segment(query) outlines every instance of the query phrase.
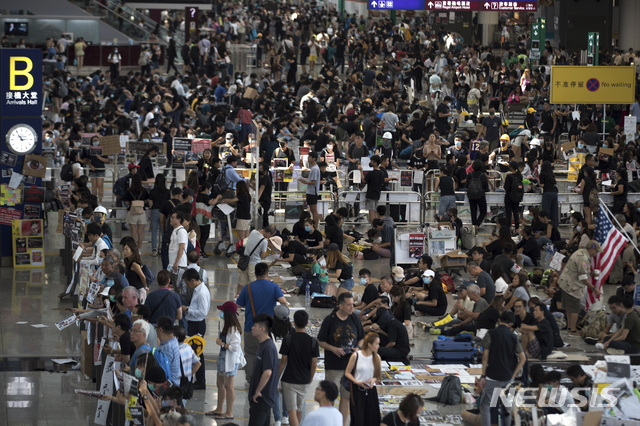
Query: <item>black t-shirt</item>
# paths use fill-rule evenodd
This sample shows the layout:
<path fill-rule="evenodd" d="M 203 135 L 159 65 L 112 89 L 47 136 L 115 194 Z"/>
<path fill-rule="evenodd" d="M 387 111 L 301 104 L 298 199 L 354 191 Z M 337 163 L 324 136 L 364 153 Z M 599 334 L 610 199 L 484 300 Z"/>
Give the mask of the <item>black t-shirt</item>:
<path fill-rule="evenodd" d="M 545 193 L 558 192 L 558 190 L 555 177 L 551 174 L 552 175 L 546 174 L 540 174 L 539 179 L 539 183 L 543 185 L 544 185 L 543 192 Z"/>
<path fill-rule="evenodd" d="M 124 201 L 128 202 L 130 206 L 129 205 L 129 209 L 130 211 L 132 201 L 136 200 L 144 201 L 148 199 L 149 199 L 149 194 L 146 189 L 142 188 L 142 192 L 135 192 L 135 194 L 132 190 L 128 190 L 122 199 Z"/>
<path fill-rule="evenodd" d="M 348 264 L 346 264 L 339 260 L 337 260 L 336 264 L 334 269 L 336 270 L 340 269 L 341 270 L 341 274 L 338 278 L 340 281 L 345 280 L 352 278 L 353 278 L 352 273 L 352 266 Z"/>
<path fill-rule="evenodd" d="M 170 199 L 161 204 L 160 209 L 160 213 L 165 215 L 165 216 L 168 220 L 176 207 L 180 204 L 180 201 L 176 199 Z"/>
<path fill-rule="evenodd" d="M 308 247 L 317 247 L 317 246 L 322 244 L 322 236 L 320 232 L 317 229 L 310 233 L 305 232 L 304 237 L 303 239 Z"/>
<path fill-rule="evenodd" d="M 344 238 L 342 228 L 336 225 L 332 226 L 325 226 L 325 239 L 329 240 L 331 244 L 332 242 L 338 245 L 340 252 L 343 248 L 343 240 Z"/>
<path fill-rule="evenodd" d="M 288 357 L 286 366 L 281 380 L 286 383 L 301 384 L 306 384 L 310 383 L 311 379 L 310 371 L 312 358 L 319 358 L 319 347 L 317 339 L 305 333 L 299 332 L 295 332 L 284 338 L 279 353 Z"/>
<path fill-rule="evenodd" d="M 126 270 L 125 275 L 129 284 L 137 289 L 141 289 L 143 286 L 140 276 L 134 271 L 133 271 L 131 267 L 134 262 L 132 262 L 126 266 Z M 142 269 L 143 265 L 139 264 L 138 264 Z M 149 285 L 149 283 L 146 284 Z"/>
<path fill-rule="evenodd" d="M 260 178 L 259 185 L 264 187 L 262 194 L 259 199 L 259 202 L 263 203 L 264 202 L 270 202 L 272 197 L 273 179 L 272 175 L 269 170 L 264 176 Z M 263 214 L 267 214 L 269 212 L 263 212 Z"/>
<path fill-rule="evenodd" d="M 128 330 L 120 337 L 119 342 L 121 347 L 121 351 L 122 355 L 126 355 L 133 356 L 134 353 L 136 348 L 135 347 L 132 343 L 130 339 L 130 333 Z"/>
<path fill-rule="evenodd" d="M 238 200 L 236 214 L 236 219 L 251 220 L 251 195 L 247 193 L 237 195 Z"/>
<path fill-rule="evenodd" d="M 499 267 L 505 275 L 508 275 L 510 270 L 514 267 L 514 261 L 504 254 L 500 254 L 495 257 L 493 261 L 492 272 L 497 267 Z M 537 240 L 533 239 L 534 243 Z"/>
<path fill-rule="evenodd" d="M 445 311 L 447 307 L 447 300 L 446 295 L 442 287 L 442 283 L 438 280 L 433 279 L 429 286 L 429 300 L 437 300 L 437 304 L 436 307 L 441 309 Z"/>
<path fill-rule="evenodd" d="M 372 302 L 378 298 L 379 296 L 378 290 L 376 289 L 375 285 L 371 284 L 369 284 L 365 286 L 365 287 L 361 301 L 366 305 Z"/>
<path fill-rule="evenodd" d="M 440 103 L 437 108 L 436 111 L 435 127 L 440 130 L 445 130 L 448 132 L 450 126 L 448 122 L 448 117 L 440 117 L 440 114 L 448 114 L 450 111 L 450 107 L 443 103 Z"/>
<path fill-rule="evenodd" d="M 486 328 L 487 329 L 493 329 L 495 326 L 500 316 L 500 314 L 494 307 L 490 306 L 484 310 L 480 313 L 475 321 L 475 324 L 478 329 Z"/>
<path fill-rule="evenodd" d="M 414 155 L 412 156 L 411 156 L 408 162 L 409 167 L 413 168 L 414 169 L 423 169 L 425 165 L 425 160 L 423 156 L 418 157 Z"/>
<path fill-rule="evenodd" d="M 344 356 L 338 357 L 330 351 L 325 351 L 325 370 L 343 370 L 347 367 L 350 355 L 360 340 L 364 338 L 364 332 L 359 318 L 354 314 L 349 315 L 344 321 L 339 318 L 336 310 L 324 318 L 317 337 L 319 342 L 325 342 L 335 347 L 342 348 L 345 352 Z"/>
<path fill-rule="evenodd" d="M 517 247 L 518 249 L 523 248 L 523 254 L 531 258 L 535 265 L 540 257 L 540 249 L 535 238 L 531 237 L 528 239 L 523 239 L 518 243 Z"/>
<path fill-rule="evenodd" d="M 522 324 L 529 325 L 534 325 L 536 322 L 532 314 L 530 313 L 526 313 L 525 318 L 521 319 L 519 315 L 515 315 L 514 323 L 513 324 L 513 328 L 515 329 L 519 328 Z"/>
<path fill-rule="evenodd" d="M 544 360 L 552 352 L 553 348 L 553 331 L 547 319 L 546 318 L 541 321 L 537 323 L 538 330 L 534 332 L 535 336 L 539 343 L 541 349 L 540 358 Z"/>
<path fill-rule="evenodd" d="M 420 423 L 418 419 L 411 421 L 407 423 L 402 422 L 397 412 L 393 411 L 395 412 L 390 412 L 385 415 L 382 419 L 382 423 L 387 426 L 420 426 Z"/>
<path fill-rule="evenodd" d="M 407 320 L 411 320 L 411 308 L 409 303 L 405 300 L 403 304 L 399 309 L 395 303 L 391 306 L 390 310 L 398 321 L 402 323 Z"/>
<path fill-rule="evenodd" d="M 287 248 L 283 248 L 282 257 L 288 257 L 290 253 L 294 255 L 293 261 L 288 262 L 293 266 L 306 263 L 307 250 L 302 243 L 297 241 L 293 240 L 288 243 Z"/>
<path fill-rule="evenodd" d="M 410 350 L 410 346 L 408 334 L 406 328 L 403 323 L 394 318 L 394 319 L 387 324 L 386 323 L 387 343 L 391 342 L 395 342 L 395 349 L 408 354 Z"/>
<path fill-rule="evenodd" d="M 374 169 L 367 172 L 367 174 L 364 181 L 367 185 L 366 196 L 365 194 L 366 199 L 375 200 L 379 200 L 380 198 L 382 189 L 385 184 L 384 180 L 385 176 L 383 171 Z"/>
<path fill-rule="evenodd" d="M 494 117 L 486 117 L 483 119 L 482 124 L 486 129 L 485 139 L 490 142 L 498 140 L 500 136 L 499 133 L 501 122 L 500 118 L 494 115 Z"/>
<path fill-rule="evenodd" d="M 171 195 L 169 190 L 165 190 L 153 188 L 149 193 L 149 197 L 152 201 L 151 209 L 160 209 L 163 204 L 169 199 Z"/>

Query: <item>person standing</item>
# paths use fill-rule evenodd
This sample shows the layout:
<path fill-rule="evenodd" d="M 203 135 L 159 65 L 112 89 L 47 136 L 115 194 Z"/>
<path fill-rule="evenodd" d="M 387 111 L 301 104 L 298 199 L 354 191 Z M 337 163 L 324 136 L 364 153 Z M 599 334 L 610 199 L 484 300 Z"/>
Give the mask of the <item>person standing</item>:
<path fill-rule="evenodd" d="M 87 46 L 83 38 L 84 37 L 78 37 L 74 45 L 75 55 L 77 62 L 77 73 L 79 76 L 82 71 L 85 53 L 85 50 Z"/>
<path fill-rule="evenodd" d="M 490 409 L 494 390 L 504 388 L 507 384 L 515 379 L 524 365 L 526 358 L 522 346 L 510 328 L 514 320 L 514 314 L 510 311 L 506 311 L 501 314 L 497 327 L 489 331 L 483 339 L 482 344 L 483 348 L 482 373 L 477 385 L 481 389 L 482 395 L 480 410 L 481 422 L 482 426 L 488 426 L 492 425 Z"/>
<path fill-rule="evenodd" d="M 361 347 L 365 335 L 359 318 L 353 313 L 354 309 L 353 295 L 347 291 L 338 295 L 338 309 L 324 318 L 317 337 L 319 344 L 325 351 L 325 378 L 339 386 L 341 396 L 339 408 L 343 416 L 345 425 L 349 410 L 349 402 L 350 392 L 341 385 L 341 379 L 349 362 L 348 356 Z"/>
<path fill-rule="evenodd" d="M 319 167 L 317 163 L 318 154 L 314 151 L 311 151 L 308 156 L 308 160 L 310 168 L 310 173 L 308 178 L 299 178 L 300 182 L 307 185 L 306 190 L 306 201 L 313 219 L 315 223 L 320 223 L 321 219 L 321 215 L 318 212 L 317 203 L 318 205 L 321 176 Z"/>
<path fill-rule="evenodd" d="M 255 265 L 255 271 L 256 279 L 243 287 L 236 301 L 237 305 L 245 308 L 245 321 L 244 328 L 245 332 L 244 351 L 247 363 L 245 370 L 248 383 L 251 383 L 254 362 L 258 352 L 259 342 L 251 333 L 255 318 L 260 314 L 265 314 L 272 317 L 275 314 L 274 309 L 277 302 L 283 305 L 289 306 L 279 286 L 268 280 L 268 274 L 269 268 L 266 263 L 260 262 Z"/>
<path fill-rule="evenodd" d="M 267 249 L 271 243 L 270 238 L 274 236 L 276 229 L 272 226 L 268 226 L 260 230 L 252 230 L 244 244 L 244 254 L 249 257 L 249 262 L 246 270 L 244 271 L 239 270 L 239 278 L 237 286 L 237 294 L 239 294 L 242 289 L 242 287 L 254 281 L 256 281 L 257 277 L 255 269 L 257 264 L 261 262 L 267 255 Z"/>
<path fill-rule="evenodd" d="M 182 278 L 189 288 L 193 290 L 191 302 L 189 306 L 182 305 L 182 310 L 187 322 L 188 327 L 187 331 L 189 336 L 199 335 L 204 336 L 206 332 L 206 318 L 209 313 L 211 298 L 209 290 L 206 284 L 201 281 L 198 271 L 190 268 L 185 271 Z M 205 389 L 206 386 L 204 353 L 200 355 L 201 368 L 196 373 L 196 381 L 194 385 L 194 390 Z"/>
<path fill-rule="evenodd" d="M 273 325 L 273 318 L 266 314 L 260 314 L 255 317 L 251 332 L 252 336 L 256 339 L 259 344 L 255 359 L 253 366 L 248 395 L 250 407 L 249 416 L 249 426 L 269 426 L 271 410 L 275 403 L 275 400 L 278 396 L 278 376 L 276 376 L 278 365 L 278 355 L 276 347 L 273 341 L 270 337 L 270 332 Z"/>
<path fill-rule="evenodd" d="M 352 354 L 350 358 L 344 374 L 346 378 L 350 381 L 350 426 L 362 426 L 377 425 L 381 423 L 381 418 L 376 385 L 381 382 L 381 361 L 380 357 L 377 353 L 380 345 L 380 339 L 377 333 L 373 332 L 368 332 L 364 339 L 362 349 Z"/>
<path fill-rule="evenodd" d="M 290 334 L 283 339 L 280 351 L 281 356 L 279 374 L 281 381 L 282 392 L 288 412 L 290 425 L 296 426 L 300 424 L 304 399 L 308 387 L 312 382 L 316 371 L 317 361 L 319 354 L 318 340 L 306 333 L 309 316 L 306 311 L 296 311 L 294 317 L 295 333 Z"/>
<path fill-rule="evenodd" d="M 369 171 L 362 181 L 367 185 L 367 189 L 365 197 L 365 207 L 369 212 L 369 222 L 372 223 L 374 219 L 378 218 L 377 209 L 378 203 L 381 196 L 381 192 L 387 181 L 394 180 L 396 178 L 385 178 L 385 174 L 380 168 L 381 160 L 379 156 L 375 155 L 370 158 L 370 164 L 373 170 Z M 359 163 L 358 168 L 361 174 L 364 175 L 362 167 Z"/>
<path fill-rule="evenodd" d="M 180 267 L 187 267 L 187 262 L 186 253 L 189 237 L 184 225 L 185 223 L 189 223 L 191 218 L 189 213 L 185 211 L 175 211 L 170 218 L 170 222 L 173 229 L 170 240 L 168 253 L 171 277 L 171 281 L 174 286 L 177 282 L 177 274 Z"/>
<path fill-rule="evenodd" d="M 513 217 L 514 230 L 519 229 L 519 224 L 520 202 L 522 201 L 524 193 L 524 189 L 522 181 L 522 175 L 519 170 L 517 162 L 511 161 L 509 164 L 509 168 L 511 173 L 506 176 L 504 184 L 504 189 L 505 193 L 504 197 L 506 218 L 508 227 L 511 227 Z"/>
<path fill-rule="evenodd" d="M 116 81 L 119 77 L 121 67 L 122 57 L 118 52 L 118 48 L 114 47 L 113 51 L 109 54 L 107 59 L 109 63 L 110 67 L 110 72 L 111 82 Z"/>
<path fill-rule="evenodd" d="M 484 140 L 488 141 L 490 145 L 489 149 L 492 151 L 498 147 L 499 138 L 503 131 L 502 122 L 500 118 L 495 115 L 495 108 L 489 108 L 489 117 L 485 117 L 482 122 L 482 128 L 480 134 L 477 136 L 480 138 L 484 137 Z"/>
<path fill-rule="evenodd" d="M 145 300 L 144 304 L 150 308 L 151 314 L 149 322 L 154 325 L 160 317 L 165 316 L 169 317 L 173 321 L 182 319 L 181 298 L 177 293 L 168 288 L 170 281 L 170 273 L 165 270 L 160 270 L 157 275 L 157 280 L 159 288 L 148 294 Z"/>
<path fill-rule="evenodd" d="M 558 193 L 557 183 L 553 171 L 553 167 L 552 163 L 548 161 L 543 161 L 539 178 L 539 186 L 543 188 L 542 201 L 542 211 L 548 213 L 554 225 L 559 226 Z"/>
<path fill-rule="evenodd" d="M 181 361 L 179 344 L 174 334 L 173 322 L 171 318 L 167 316 L 160 316 L 157 321 L 156 329 L 159 342 L 158 348 L 165 354 L 169 362 L 171 374 L 171 376 L 167 379 L 177 386 L 180 386 L 181 370 Z"/>
<path fill-rule="evenodd" d="M 487 208 L 486 193 L 489 192 L 489 184 L 488 179 L 485 173 L 485 168 L 484 164 L 480 158 L 476 158 L 473 163 L 471 173 L 468 175 L 466 183 L 467 191 L 467 199 L 468 197 L 471 213 L 471 220 L 475 233 L 477 234 L 478 228 L 482 225 L 487 213 Z"/>
<path fill-rule="evenodd" d="M 317 386 L 314 393 L 314 401 L 319 402 L 319 408 L 307 414 L 300 426 L 343 426 L 343 417 L 339 410 L 334 407 L 334 401 L 338 398 L 339 392 L 338 387 L 332 382 L 328 380 L 323 380 Z"/>

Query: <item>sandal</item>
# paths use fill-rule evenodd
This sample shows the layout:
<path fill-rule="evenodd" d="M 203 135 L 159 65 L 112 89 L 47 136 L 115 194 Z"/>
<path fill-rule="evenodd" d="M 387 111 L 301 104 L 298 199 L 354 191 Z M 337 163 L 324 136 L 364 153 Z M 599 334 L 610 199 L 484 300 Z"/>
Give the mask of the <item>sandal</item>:
<path fill-rule="evenodd" d="M 223 413 L 212 411 L 210 411 L 205 413 L 206 416 L 214 416 L 218 417 L 223 415 Z"/>

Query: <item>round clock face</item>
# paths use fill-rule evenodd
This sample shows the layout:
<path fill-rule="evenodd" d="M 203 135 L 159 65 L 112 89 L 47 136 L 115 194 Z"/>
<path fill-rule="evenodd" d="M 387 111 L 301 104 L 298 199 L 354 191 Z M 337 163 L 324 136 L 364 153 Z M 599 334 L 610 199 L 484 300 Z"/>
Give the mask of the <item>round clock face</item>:
<path fill-rule="evenodd" d="M 7 134 L 6 143 L 9 150 L 18 155 L 23 155 L 31 153 L 35 149 L 37 142 L 37 133 L 31 126 L 24 124 L 17 124 L 10 129 Z"/>

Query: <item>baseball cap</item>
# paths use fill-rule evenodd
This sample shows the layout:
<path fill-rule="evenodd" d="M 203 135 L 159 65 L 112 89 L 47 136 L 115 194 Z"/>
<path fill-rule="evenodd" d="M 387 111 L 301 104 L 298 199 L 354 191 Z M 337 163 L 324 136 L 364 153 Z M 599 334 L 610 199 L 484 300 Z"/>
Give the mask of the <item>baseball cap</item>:
<path fill-rule="evenodd" d="M 232 301 L 227 301 L 222 304 L 223 305 L 219 305 L 218 304 L 217 309 L 221 311 L 228 311 L 237 314 L 238 307 L 236 303 Z"/>
<path fill-rule="evenodd" d="M 399 266 L 396 266 L 391 269 L 391 274 L 396 277 L 400 278 L 404 278 L 405 277 L 404 270 L 403 268 Z"/>
<path fill-rule="evenodd" d="M 466 283 L 461 283 L 456 287 L 456 291 L 460 291 L 465 290 L 469 287 L 468 286 Z"/>
<path fill-rule="evenodd" d="M 289 318 L 290 311 L 288 307 L 284 305 L 276 305 L 274 309 L 274 316 L 280 320 L 285 320 Z"/>
<path fill-rule="evenodd" d="M 393 137 L 391 133 L 392 132 L 385 132 L 383 135 L 383 139 L 392 139 Z"/>
<path fill-rule="evenodd" d="M 336 243 L 332 243 L 327 247 L 327 251 L 339 251 L 339 247 Z"/>
<path fill-rule="evenodd" d="M 595 252 L 601 253 L 602 251 L 602 250 L 599 244 L 596 240 L 591 240 L 587 243 L 586 248 L 589 249 L 593 249 L 597 251 Z"/>
<path fill-rule="evenodd" d="M 128 165 L 128 169 L 130 170 L 134 168 L 139 168 L 140 166 L 132 162 L 131 161 Z"/>
<path fill-rule="evenodd" d="M 424 272 L 422 275 L 424 277 L 435 277 L 435 272 L 432 270 L 429 269 L 425 271 Z"/>
<path fill-rule="evenodd" d="M 234 136 L 233 133 L 228 133 L 225 135 L 225 139 L 228 140 L 233 140 Z"/>

